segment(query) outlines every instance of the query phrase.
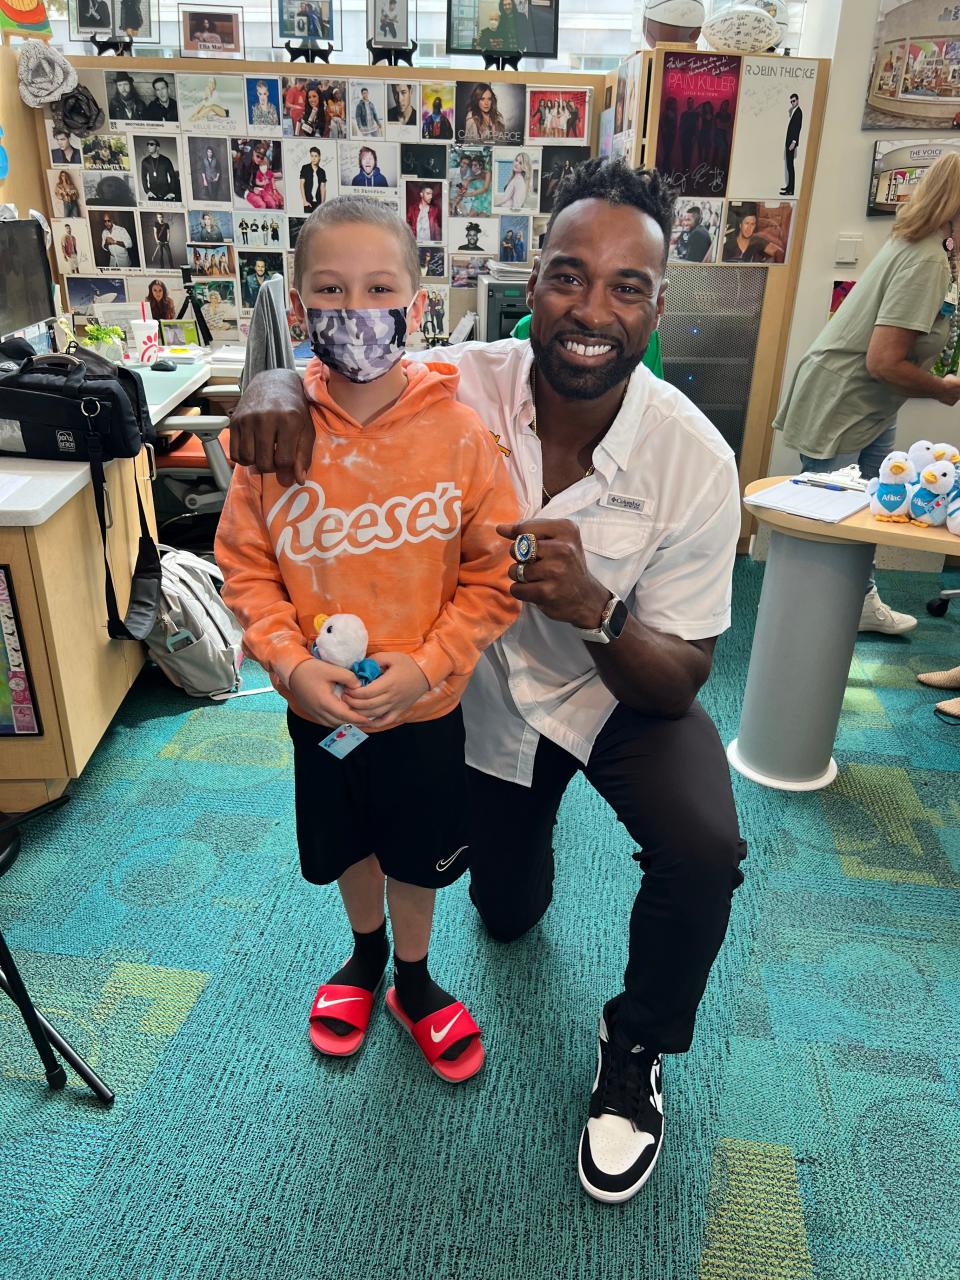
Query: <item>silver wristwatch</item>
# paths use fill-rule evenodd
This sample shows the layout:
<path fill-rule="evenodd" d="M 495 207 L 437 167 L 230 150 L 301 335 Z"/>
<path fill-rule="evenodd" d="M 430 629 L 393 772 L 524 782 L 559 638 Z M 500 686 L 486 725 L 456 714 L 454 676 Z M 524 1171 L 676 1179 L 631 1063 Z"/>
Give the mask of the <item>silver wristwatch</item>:
<path fill-rule="evenodd" d="M 590 643 L 607 644 L 618 639 L 622 633 L 629 616 L 627 606 L 614 593 L 610 598 L 602 613 L 599 626 L 595 629 L 586 629 L 574 628 L 579 637 Z"/>

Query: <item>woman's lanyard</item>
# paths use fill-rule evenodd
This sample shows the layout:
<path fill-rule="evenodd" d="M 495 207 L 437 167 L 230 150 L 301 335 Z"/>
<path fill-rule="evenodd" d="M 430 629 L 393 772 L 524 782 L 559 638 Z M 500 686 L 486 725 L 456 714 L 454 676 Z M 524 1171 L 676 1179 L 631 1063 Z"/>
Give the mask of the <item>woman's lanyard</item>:
<path fill-rule="evenodd" d="M 947 297 L 941 305 L 940 314 L 949 316 L 949 333 L 947 342 L 932 366 L 933 371 L 952 372 L 960 338 L 960 309 L 958 309 L 958 276 L 956 243 L 952 234 L 944 239 L 943 246 L 947 256 L 950 274 L 950 285 Z"/>

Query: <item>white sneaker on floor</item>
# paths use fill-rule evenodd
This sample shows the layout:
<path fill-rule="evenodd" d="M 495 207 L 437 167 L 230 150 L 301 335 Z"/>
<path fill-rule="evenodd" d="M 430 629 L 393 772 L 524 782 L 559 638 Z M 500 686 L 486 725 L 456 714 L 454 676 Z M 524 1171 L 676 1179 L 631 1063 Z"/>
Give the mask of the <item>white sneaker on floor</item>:
<path fill-rule="evenodd" d="M 896 635 L 912 631 L 917 625 L 917 618 L 911 615 L 895 611 L 881 600 L 875 586 L 865 597 L 858 630 L 862 632 L 877 632 Z"/>

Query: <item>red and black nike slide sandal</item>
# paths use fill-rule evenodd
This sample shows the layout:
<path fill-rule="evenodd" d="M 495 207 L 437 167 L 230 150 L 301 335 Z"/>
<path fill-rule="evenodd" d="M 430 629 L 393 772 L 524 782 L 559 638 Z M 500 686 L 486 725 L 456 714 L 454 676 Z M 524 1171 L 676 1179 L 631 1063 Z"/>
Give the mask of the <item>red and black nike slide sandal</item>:
<path fill-rule="evenodd" d="M 412 1037 L 432 1070 L 444 1080 L 453 1084 L 461 1083 L 475 1075 L 483 1065 L 485 1057 L 478 1027 L 462 1002 L 457 1001 L 415 1023 L 410 1020 L 399 1005 L 394 987 L 390 987 L 386 995 L 386 1005 L 390 1012 Z M 451 1060 L 440 1057 L 454 1045 L 468 1039 L 472 1041 L 457 1058 Z"/>
<path fill-rule="evenodd" d="M 309 1018 L 309 1033 L 311 1042 L 318 1051 L 327 1055 L 347 1057 L 355 1054 L 362 1045 L 370 1020 L 376 992 L 354 986 L 334 984 L 322 984 L 318 989 Z M 324 1025 L 323 1018 L 332 1018 L 350 1025 L 355 1030 L 341 1034 Z"/>

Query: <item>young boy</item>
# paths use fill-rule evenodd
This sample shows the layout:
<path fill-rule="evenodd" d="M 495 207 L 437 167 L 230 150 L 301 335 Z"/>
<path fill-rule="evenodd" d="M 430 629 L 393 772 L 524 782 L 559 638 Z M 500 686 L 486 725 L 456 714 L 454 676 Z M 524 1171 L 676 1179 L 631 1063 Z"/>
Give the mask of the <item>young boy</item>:
<path fill-rule="evenodd" d="M 452 1083 L 478 1072 L 484 1059 L 479 1030 L 462 1003 L 434 983 L 426 967 L 435 893 L 464 873 L 469 854 L 463 723 L 458 701 L 481 652 L 512 623 L 521 606 L 509 593 L 508 554 L 495 526 L 518 518 L 515 497 L 494 441 L 473 412 L 453 399 L 458 375 L 449 365 L 401 361 L 406 334 L 418 327 L 424 307 L 416 242 L 398 214 L 361 197 L 345 197 L 320 205 L 304 223 L 297 241 L 290 301 L 317 354 L 305 376 L 318 436 L 306 482 L 283 490 L 275 477 L 236 468 L 220 522 L 215 553 L 225 576 L 224 597 L 245 628 L 244 649 L 266 668 L 289 705 L 288 726 L 293 741 L 298 842 L 303 876 L 313 884 L 338 883 L 354 937 L 353 956 L 318 992 L 310 1017 L 310 1040 L 323 1053 L 344 1056 L 360 1048 L 387 962 L 384 890 L 394 934 L 395 987 L 387 993 L 387 1006 L 413 1036 L 433 1070 Z M 369 652 L 383 673 L 363 689 L 354 673 L 311 656 L 317 614 L 356 613 L 369 630 Z M 369 736 L 340 760 L 320 745 L 333 727 L 354 724 Z"/>

